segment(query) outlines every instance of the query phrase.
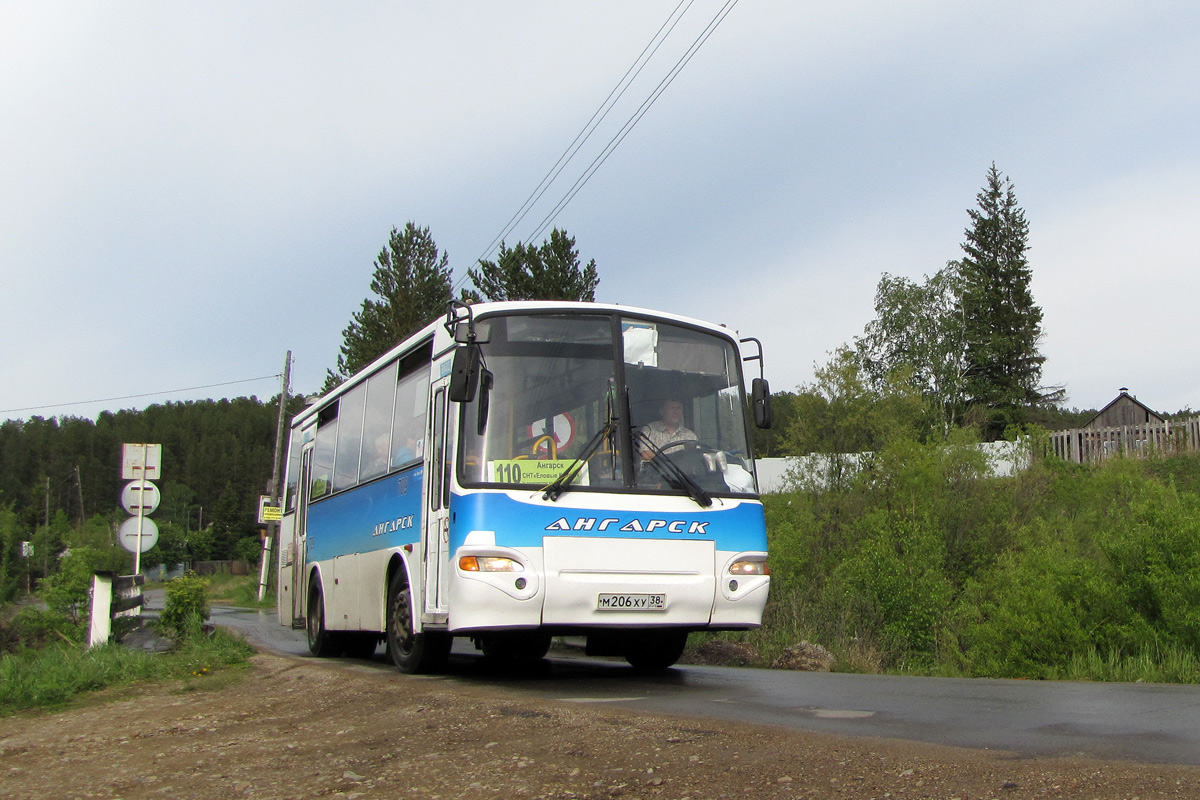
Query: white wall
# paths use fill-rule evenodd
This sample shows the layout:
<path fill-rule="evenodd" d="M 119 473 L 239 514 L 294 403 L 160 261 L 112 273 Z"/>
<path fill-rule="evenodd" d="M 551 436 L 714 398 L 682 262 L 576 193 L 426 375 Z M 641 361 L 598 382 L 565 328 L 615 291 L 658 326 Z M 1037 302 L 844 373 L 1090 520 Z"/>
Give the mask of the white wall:
<path fill-rule="evenodd" d="M 771 458 L 760 458 L 755 460 L 761 492 L 765 494 L 785 491 L 787 487 L 787 475 L 789 470 L 796 467 L 812 468 L 823 456 L 814 455 L 799 457 Z M 977 446 L 987 454 L 993 477 L 1011 477 L 1019 470 L 1028 466 L 1030 455 L 1028 445 L 1024 440 L 1013 442 L 1001 442 L 983 443 Z"/>

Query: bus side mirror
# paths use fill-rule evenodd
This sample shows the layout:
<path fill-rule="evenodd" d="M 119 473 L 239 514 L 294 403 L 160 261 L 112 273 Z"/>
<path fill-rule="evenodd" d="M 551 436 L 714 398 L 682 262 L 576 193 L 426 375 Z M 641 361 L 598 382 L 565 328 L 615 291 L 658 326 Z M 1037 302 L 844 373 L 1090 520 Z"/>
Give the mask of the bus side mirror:
<path fill-rule="evenodd" d="M 450 379 L 448 390 L 449 399 L 454 402 L 469 402 L 474 399 L 478 386 L 481 367 L 481 356 L 479 348 L 473 345 L 461 345 L 455 349 L 452 361 Z"/>
<path fill-rule="evenodd" d="M 752 382 L 752 404 L 754 424 L 759 428 L 766 429 L 772 426 L 771 400 L 768 382 L 763 378 L 755 378 Z"/>

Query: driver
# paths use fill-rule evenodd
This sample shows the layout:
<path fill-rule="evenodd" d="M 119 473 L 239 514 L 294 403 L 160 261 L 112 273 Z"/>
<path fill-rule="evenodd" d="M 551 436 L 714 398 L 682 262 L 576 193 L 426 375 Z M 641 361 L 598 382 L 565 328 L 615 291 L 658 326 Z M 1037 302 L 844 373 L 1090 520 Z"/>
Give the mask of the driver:
<path fill-rule="evenodd" d="M 652 422 L 640 430 L 643 443 L 648 440 L 659 450 L 677 442 L 696 440 L 697 436 L 694 432 L 683 426 L 684 408 L 682 401 L 671 399 L 663 401 L 659 408 L 660 419 Z M 643 460 L 652 460 L 655 451 L 646 446 L 641 453 Z"/>

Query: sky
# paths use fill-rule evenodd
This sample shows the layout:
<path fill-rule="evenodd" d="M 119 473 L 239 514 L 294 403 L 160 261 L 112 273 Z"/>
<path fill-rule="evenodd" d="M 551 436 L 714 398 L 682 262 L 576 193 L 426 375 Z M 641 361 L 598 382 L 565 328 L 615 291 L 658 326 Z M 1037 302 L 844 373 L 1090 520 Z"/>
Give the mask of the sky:
<path fill-rule="evenodd" d="M 962 255 L 960 243 L 991 163 L 1010 179 L 1028 221 L 1033 297 L 1043 311 L 1043 383 L 1066 386 L 1068 408 L 1102 408 L 1124 387 L 1159 412 L 1200 407 L 1200 5 L 1186 2 L 1033 2 L 754 0 L 617 0 L 562 2 L 9 2 L 0 12 L 0 419 L 70 416 L 204 398 L 276 395 L 289 349 L 294 393 L 315 394 L 336 362 L 343 330 L 369 293 L 375 259 L 393 227 L 427 226 L 460 281 L 502 234 L 508 243 L 548 238 L 544 220 L 575 237 L 579 254 L 599 269 L 597 300 L 653 308 L 720 323 L 762 341 L 772 390 L 796 390 L 872 320 L 875 288 L 884 272 L 920 280 Z M 674 26 L 532 210 L 509 230 L 514 216 L 669 20 Z M 547 217 L 594 162 L 599 165 L 564 208 Z M 690 56 L 649 107 L 643 105 L 690 52 Z"/>

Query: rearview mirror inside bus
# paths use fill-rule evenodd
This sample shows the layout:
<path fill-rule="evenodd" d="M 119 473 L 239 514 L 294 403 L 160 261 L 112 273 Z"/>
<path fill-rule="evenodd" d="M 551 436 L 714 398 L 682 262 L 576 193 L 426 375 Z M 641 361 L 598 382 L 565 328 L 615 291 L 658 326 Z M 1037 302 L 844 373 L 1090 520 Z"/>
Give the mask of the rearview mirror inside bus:
<path fill-rule="evenodd" d="M 469 402 L 474 399 L 478 387 L 481 362 L 480 348 L 472 345 L 460 345 L 454 352 L 451 368 L 451 372 L 448 392 L 450 400 L 456 402 Z"/>
<path fill-rule="evenodd" d="M 490 324 L 486 321 L 479 324 L 475 324 L 471 322 L 460 322 L 455 326 L 454 335 L 455 342 L 462 344 L 471 343 L 485 344 L 490 341 Z"/>

